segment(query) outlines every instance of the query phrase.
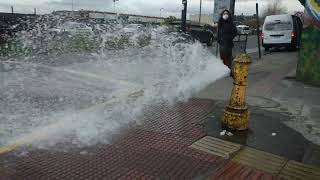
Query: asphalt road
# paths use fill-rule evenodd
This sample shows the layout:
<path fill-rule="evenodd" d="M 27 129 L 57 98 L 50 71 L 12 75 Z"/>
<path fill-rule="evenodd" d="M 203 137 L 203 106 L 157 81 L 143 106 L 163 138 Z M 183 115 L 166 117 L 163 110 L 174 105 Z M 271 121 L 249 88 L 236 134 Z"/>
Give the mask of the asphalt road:
<path fill-rule="evenodd" d="M 251 49 L 258 48 L 257 36 L 255 35 L 250 35 L 249 37 L 248 35 L 247 49 Z"/>

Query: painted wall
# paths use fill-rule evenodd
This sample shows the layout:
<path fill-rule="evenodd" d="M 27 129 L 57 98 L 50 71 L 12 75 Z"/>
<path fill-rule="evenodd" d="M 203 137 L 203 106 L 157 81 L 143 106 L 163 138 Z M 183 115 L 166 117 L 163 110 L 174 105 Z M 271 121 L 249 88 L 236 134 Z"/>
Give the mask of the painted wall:
<path fill-rule="evenodd" d="M 320 0 L 299 0 L 305 6 L 304 23 L 304 31 L 302 35 L 301 50 L 300 48 L 299 59 L 297 69 L 297 79 L 303 82 L 315 85 L 320 87 L 320 28 Z"/>

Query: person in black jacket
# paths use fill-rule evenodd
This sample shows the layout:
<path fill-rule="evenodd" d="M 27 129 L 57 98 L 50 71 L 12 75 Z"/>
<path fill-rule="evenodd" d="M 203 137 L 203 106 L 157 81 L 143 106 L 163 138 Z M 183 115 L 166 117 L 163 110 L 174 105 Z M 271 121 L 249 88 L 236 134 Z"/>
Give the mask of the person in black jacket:
<path fill-rule="evenodd" d="M 221 14 L 218 24 L 218 34 L 217 38 L 219 45 L 220 57 L 225 65 L 229 67 L 231 70 L 232 66 L 232 49 L 234 45 L 233 42 L 233 40 L 237 34 L 237 30 L 232 19 L 232 16 L 229 10 L 224 10 Z"/>

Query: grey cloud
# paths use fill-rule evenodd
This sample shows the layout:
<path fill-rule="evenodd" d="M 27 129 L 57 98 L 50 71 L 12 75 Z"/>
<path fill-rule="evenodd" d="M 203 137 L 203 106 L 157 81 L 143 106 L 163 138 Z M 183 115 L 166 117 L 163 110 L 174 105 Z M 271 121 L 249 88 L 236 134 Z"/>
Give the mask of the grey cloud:
<path fill-rule="evenodd" d="M 171 15 L 180 16 L 181 9 L 182 7 L 181 0 L 161 0 L 157 1 L 153 0 L 121 0 L 116 3 L 117 12 L 147 15 L 154 16 L 159 16 L 160 12 L 160 8 L 166 8 L 162 12 L 163 15 L 167 16 Z M 41 3 L 41 1 L 32 3 L 25 5 L 14 4 L 13 0 L 12 4 L 4 3 L 0 2 L 0 11 L 10 11 L 10 6 L 14 5 L 17 11 L 23 13 L 29 13 L 33 11 L 33 7 L 37 8 L 39 13 L 48 13 L 54 10 L 71 10 L 71 4 L 72 0 L 53 0 L 48 3 Z M 83 9 L 90 10 L 109 11 L 113 11 L 113 0 L 74 0 L 75 10 Z M 253 14 L 255 11 L 255 4 L 256 0 L 236 0 L 236 13 L 239 14 L 243 13 L 246 14 Z M 188 14 L 195 14 L 199 13 L 199 6 L 200 0 L 188 0 Z M 213 8 L 214 0 L 203 0 L 203 6 L 202 10 L 203 14 L 212 14 Z M 291 0 L 283 0 L 284 4 L 292 4 L 291 6 L 287 6 L 289 10 L 293 10 L 297 8 L 298 0 L 295 3 Z M 267 0 L 259 0 L 262 9 Z"/>
<path fill-rule="evenodd" d="M 111 0 L 90 0 L 92 1 L 84 0 L 75 0 L 73 1 L 75 5 L 84 6 L 94 6 L 94 7 L 98 5 L 99 6 L 104 5 L 108 5 L 112 4 L 113 1 Z M 70 5 L 72 2 L 72 0 L 67 0 L 59 1 L 55 0 L 50 2 L 47 4 L 56 5 L 66 5 L 70 6 Z"/>

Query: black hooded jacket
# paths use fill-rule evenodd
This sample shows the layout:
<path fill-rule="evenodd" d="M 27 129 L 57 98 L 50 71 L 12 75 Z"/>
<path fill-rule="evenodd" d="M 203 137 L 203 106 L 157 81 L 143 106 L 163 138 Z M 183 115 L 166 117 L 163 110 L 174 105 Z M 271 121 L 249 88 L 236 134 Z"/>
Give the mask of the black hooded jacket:
<path fill-rule="evenodd" d="M 234 24 L 231 16 L 229 10 L 229 18 L 226 20 L 225 21 L 222 17 L 224 12 L 228 10 L 226 10 L 222 12 L 218 23 L 218 33 L 217 40 L 220 45 L 226 48 L 233 48 L 234 45 L 233 42 L 234 37 L 237 35 L 237 30 Z"/>

